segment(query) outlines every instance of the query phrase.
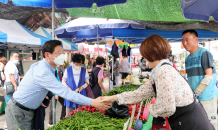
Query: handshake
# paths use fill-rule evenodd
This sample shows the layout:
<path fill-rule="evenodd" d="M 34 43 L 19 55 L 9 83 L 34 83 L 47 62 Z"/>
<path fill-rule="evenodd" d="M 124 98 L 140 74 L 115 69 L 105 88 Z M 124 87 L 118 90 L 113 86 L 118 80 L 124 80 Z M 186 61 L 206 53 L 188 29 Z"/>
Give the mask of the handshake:
<path fill-rule="evenodd" d="M 98 97 L 97 99 L 93 99 L 91 105 L 92 106 L 98 108 L 100 110 L 106 110 L 110 108 L 111 108 L 111 103 L 115 101 L 119 102 L 118 101 L 118 99 L 116 95 L 112 96 L 110 96 Z"/>

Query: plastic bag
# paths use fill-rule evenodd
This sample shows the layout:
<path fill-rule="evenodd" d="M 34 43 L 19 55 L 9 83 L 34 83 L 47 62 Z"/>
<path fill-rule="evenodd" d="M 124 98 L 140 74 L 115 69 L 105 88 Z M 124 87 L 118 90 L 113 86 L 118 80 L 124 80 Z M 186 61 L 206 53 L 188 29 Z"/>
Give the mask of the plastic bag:
<path fill-rule="evenodd" d="M 150 113 L 147 120 L 148 121 L 144 123 L 146 124 L 144 124 L 142 130 L 150 130 L 152 126 L 153 118 L 153 117 Z"/>
<path fill-rule="evenodd" d="M 113 102 L 112 105 L 113 106 L 109 109 L 105 111 L 105 116 L 112 118 L 124 119 L 128 118 L 129 109 L 127 105 L 118 105 L 118 103 L 117 102 Z"/>
<path fill-rule="evenodd" d="M 114 58 L 114 59 L 119 58 L 118 48 L 115 42 L 112 47 L 111 54 Z"/>

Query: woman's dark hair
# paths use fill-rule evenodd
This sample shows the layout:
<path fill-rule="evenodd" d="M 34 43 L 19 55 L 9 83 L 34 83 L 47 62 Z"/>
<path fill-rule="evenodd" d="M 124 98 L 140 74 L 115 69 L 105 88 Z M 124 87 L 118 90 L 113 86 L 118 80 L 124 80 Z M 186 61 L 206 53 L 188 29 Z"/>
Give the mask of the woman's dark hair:
<path fill-rule="evenodd" d="M 99 65 L 105 64 L 103 63 L 105 62 L 103 57 L 99 56 L 98 56 L 96 60 L 96 64 Z"/>
<path fill-rule="evenodd" d="M 83 55 L 81 55 L 82 60 L 82 64 L 84 64 L 85 60 L 85 56 Z"/>
<path fill-rule="evenodd" d="M 171 49 L 170 45 L 167 40 L 162 37 L 161 36 L 157 34 L 154 34 L 148 37 L 141 43 L 140 50 L 141 55 L 147 60 L 151 62 L 153 62 L 157 60 L 167 59 L 170 53 Z"/>
<path fill-rule="evenodd" d="M 7 59 L 4 57 L 0 57 L 0 62 L 4 64 L 5 66 L 7 63 Z"/>
<path fill-rule="evenodd" d="M 77 53 L 75 53 L 72 58 L 72 62 L 77 63 L 82 63 L 83 65 L 83 58 L 81 54 Z M 85 58 L 84 59 L 85 61 Z"/>
<path fill-rule="evenodd" d="M 142 56 L 141 58 L 141 62 L 142 62 L 144 58 Z"/>
<path fill-rule="evenodd" d="M 56 46 L 62 46 L 62 42 L 58 40 L 52 40 L 45 42 L 45 43 L 42 48 L 43 57 L 45 58 L 45 52 L 48 52 L 52 54 L 53 53 Z"/>

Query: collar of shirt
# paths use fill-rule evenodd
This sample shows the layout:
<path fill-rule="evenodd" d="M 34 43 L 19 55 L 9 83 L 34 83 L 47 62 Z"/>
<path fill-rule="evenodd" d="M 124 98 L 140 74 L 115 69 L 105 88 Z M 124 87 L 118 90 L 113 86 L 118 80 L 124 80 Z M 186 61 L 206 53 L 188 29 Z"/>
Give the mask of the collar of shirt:
<path fill-rule="evenodd" d="M 101 66 L 97 65 L 95 66 L 101 68 L 103 68 Z"/>
<path fill-rule="evenodd" d="M 43 60 L 42 60 L 45 65 L 53 72 L 51 73 L 55 73 L 55 69 L 43 58 Z"/>
<path fill-rule="evenodd" d="M 155 82 L 155 76 L 156 70 L 158 70 L 161 66 L 163 63 L 169 63 L 170 65 L 174 65 L 167 59 L 162 61 L 152 70 L 151 75 L 153 78 Z"/>

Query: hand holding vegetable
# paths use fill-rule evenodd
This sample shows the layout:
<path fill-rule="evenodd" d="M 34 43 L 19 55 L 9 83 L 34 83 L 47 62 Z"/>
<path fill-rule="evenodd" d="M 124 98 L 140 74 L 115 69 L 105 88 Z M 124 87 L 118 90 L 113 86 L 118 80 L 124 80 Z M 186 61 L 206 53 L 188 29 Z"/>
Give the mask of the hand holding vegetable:
<path fill-rule="evenodd" d="M 106 101 L 102 101 L 101 97 L 100 97 L 96 99 L 94 99 L 92 100 L 91 105 L 92 106 L 93 106 L 101 110 L 106 110 L 110 108 L 111 108 L 111 104 L 110 103 Z"/>
<path fill-rule="evenodd" d="M 116 95 L 112 96 L 106 96 L 102 97 L 102 102 L 108 102 L 113 103 L 111 102 L 117 101 L 118 103 L 118 99 Z"/>

